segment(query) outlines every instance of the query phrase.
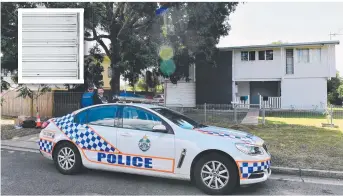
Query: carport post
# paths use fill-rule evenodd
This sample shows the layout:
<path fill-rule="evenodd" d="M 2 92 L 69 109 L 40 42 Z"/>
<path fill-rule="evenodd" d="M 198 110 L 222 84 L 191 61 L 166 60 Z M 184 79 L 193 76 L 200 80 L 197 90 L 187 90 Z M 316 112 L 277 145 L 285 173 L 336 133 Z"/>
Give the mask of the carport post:
<path fill-rule="evenodd" d="M 237 117 L 237 107 L 236 103 L 233 103 L 234 115 L 234 120 L 235 124 L 238 124 Z"/>
<path fill-rule="evenodd" d="M 204 105 L 204 119 L 206 124 L 207 120 L 207 115 L 206 117 L 207 111 L 207 106 L 205 102 Z"/>

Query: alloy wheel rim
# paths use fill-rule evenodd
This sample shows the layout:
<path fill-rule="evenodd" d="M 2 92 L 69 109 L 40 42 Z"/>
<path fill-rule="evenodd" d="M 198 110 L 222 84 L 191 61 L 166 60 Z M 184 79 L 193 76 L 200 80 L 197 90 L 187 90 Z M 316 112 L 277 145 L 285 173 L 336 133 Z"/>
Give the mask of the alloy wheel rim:
<path fill-rule="evenodd" d="M 69 147 L 65 147 L 61 149 L 58 154 L 58 163 L 61 168 L 65 170 L 70 170 L 75 164 L 75 155 L 74 151 L 70 148 Z"/>
<path fill-rule="evenodd" d="M 208 187 L 212 189 L 220 189 L 224 187 L 225 187 L 229 180 L 229 172 L 225 165 L 218 161 L 210 161 L 205 164 L 204 165 L 201 170 L 201 177 L 204 184 Z"/>

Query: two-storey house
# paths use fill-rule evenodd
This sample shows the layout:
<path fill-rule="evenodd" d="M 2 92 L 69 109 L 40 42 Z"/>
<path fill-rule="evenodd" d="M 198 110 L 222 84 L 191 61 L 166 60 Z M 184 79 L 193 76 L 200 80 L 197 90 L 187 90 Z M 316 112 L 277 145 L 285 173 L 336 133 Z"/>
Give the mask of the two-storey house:
<path fill-rule="evenodd" d="M 233 102 L 243 103 L 274 108 L 290 109 L 291 108 L 307 109 L 318 108 L 325 108 L 327 104 L 327 81 L 332 77 L 336 77 L 335 45 L 339 44 L 339 41 L 325 41 L 321 42 L 293 43 L 258 45 L 219 48 L 220 52 L 217 58 L 216 67 L 208 65 L 196 65 L 194 77 L 193 81 L 187 85 L 183 84 L 183 86 L 179 93 L 173 89 L 173 94 L 179 94 L 180 98 L 177 102 L 182 106 L 182 100 L 196 104 L 202 104 L 206 103 L 217 104 L 229 104 Z M 195 93 L 192 101 L 184 99 L 184 92 Z M 179 85 L 173 85 L 175 90 Z"/>

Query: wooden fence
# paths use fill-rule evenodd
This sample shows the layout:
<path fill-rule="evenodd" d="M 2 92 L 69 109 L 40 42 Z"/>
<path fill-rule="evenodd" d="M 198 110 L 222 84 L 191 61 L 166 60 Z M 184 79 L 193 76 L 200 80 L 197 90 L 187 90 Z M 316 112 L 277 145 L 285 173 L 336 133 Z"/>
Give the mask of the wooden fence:
<path fill-rule="evenodd" d="M 38 105 L 38 107 L 39 113 L 41 117 L 52 117 L 53 115 L 53 97 L 54 99 L 53 93 L 46 93 L 40 96 L 37 100 L 33 100 L 33 101 L 28 97 L 24 98 L 20 97 L 16 97 L 18 96 L 18 92 L 12 91 L 5 93 L 2 97 L 4 100 L 1 107 L 1 115 L 6 116 L 13 116 L 13 117 L 22 115 L 29 116 L 35 116 L 36 114 L 36 109 Z"/>

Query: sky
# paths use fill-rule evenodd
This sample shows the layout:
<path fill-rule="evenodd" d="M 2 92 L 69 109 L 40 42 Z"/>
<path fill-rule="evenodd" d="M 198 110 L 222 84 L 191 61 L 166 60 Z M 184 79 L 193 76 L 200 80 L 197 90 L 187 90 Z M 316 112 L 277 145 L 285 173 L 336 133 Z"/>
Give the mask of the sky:
<path fill-rule="evenodd" d="M 342 34 L 342 35 L 332 37 L 332 40 L 339 40 L 340 44 L 336 46 L 336 68 L 343 74 L 343 2 L 330 3 L 318 2 L 290 2 L 286 3 L 276 2 L 250 2 L 238 5 L 235 12 L 230 17 L 231 30 L 229 36 L 223 37 L 219 42 L 218 47 L 237 46 L 263 44 L 269 44 L 274 41 L 293 42 L 330 41 L 330 32 Z"/>

